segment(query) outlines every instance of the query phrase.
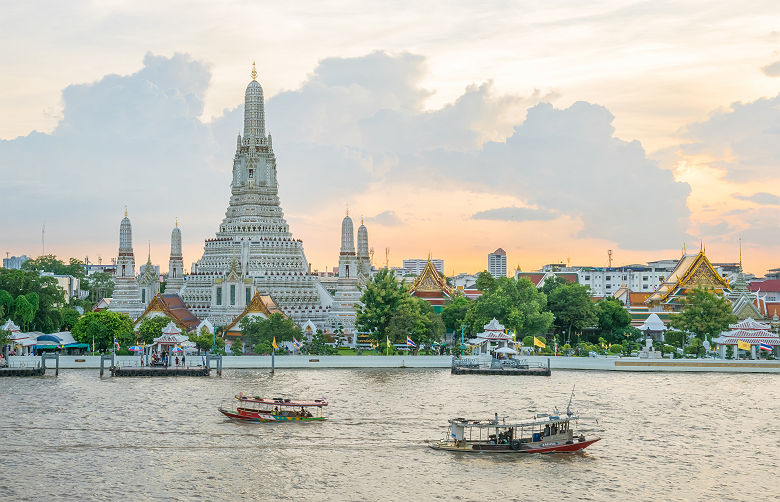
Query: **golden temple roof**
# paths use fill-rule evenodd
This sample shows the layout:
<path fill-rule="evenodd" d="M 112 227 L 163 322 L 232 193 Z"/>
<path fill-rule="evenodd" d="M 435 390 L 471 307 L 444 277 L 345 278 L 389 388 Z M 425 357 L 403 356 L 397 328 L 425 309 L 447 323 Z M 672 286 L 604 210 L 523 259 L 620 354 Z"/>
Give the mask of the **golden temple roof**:
<path fill-rule="evenodd" d="M 417 277 L 409 290 L 411 294 L 418 292 L 443 292 L 449 296 L 453 295 L 453 290 L 446 282 L 444 277 L 434 266 L 429 255 L 428 260 L 421 274 Z"/>
<path fill-rule="evenodd" d="M 708 287 L 721 291 L 729 288 L 728 280 L 723 277 L 716 271 L 707 257 L 706 257 L 703 246 L 696 255 L 683 255 L 674 270 L 665 280 L 647 299 L 644 303 L 657 303 L 664 302 L 676 291 L 680 288 L 691 289 L 701 286 Z"/>

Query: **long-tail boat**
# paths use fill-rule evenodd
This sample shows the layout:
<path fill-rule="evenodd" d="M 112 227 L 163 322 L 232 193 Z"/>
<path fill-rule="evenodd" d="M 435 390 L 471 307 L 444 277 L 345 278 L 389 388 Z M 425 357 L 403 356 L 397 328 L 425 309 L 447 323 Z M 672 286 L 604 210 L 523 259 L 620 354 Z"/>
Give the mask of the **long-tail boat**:
<path fill-rule="evenodd" d="M 329 404 L 323 399 L 317 399 L 309 401 L 295 400 L 280 397 L 272 398 L 263 398 L 259 396 L 249 396 L 239 392 L 235 397 L 238 402 L 234 407 L 218 407 L 219 411 L 228 418 L 236 420 L 254 422 L 277 422 L 300 421 L 323 421 L 327 419 L 323 414 L 323 408 Z"/>

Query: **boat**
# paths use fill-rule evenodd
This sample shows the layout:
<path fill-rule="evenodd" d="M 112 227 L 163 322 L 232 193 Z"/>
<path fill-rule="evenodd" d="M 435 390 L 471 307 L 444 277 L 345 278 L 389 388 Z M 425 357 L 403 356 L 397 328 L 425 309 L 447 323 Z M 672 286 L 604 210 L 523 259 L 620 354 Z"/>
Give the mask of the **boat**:
<path fill-rule="evenodd" d="M 579 417 L 572 413 L 569 406 L 565 415 L 551 414 L 535 414 L 530 421 L 508 422 L 505 417 L 500 420 L 497 412 L 493 419 L 481 420 L 471 420 L 463 418 L 450 419 L 447 435 L 443 440 L 429 443 L 429 447 L 438 450 L 475 453 L 480 452 L 530 454 L 528 453 L 568 453 L 580 451 L 601 439 L 599 436 L 582 434 L 575 431 L 572 425 L 576 423 Z"/>
<path fill-rule="evenodd" d="M 317 399 L 308 401 L 277 397 L 273 398 L 265 398 L 258 396 L 249 396 L 239 392 L 234 398 L 239 402 L 234 406 L 219 406 L 218 410 L 227 417 L 234 420 L 253 422 L 278 422 L 301 421 L 323 421 L 327 419 L 323 414 L 323 408 L 329 404 L 323 399 Z"/>

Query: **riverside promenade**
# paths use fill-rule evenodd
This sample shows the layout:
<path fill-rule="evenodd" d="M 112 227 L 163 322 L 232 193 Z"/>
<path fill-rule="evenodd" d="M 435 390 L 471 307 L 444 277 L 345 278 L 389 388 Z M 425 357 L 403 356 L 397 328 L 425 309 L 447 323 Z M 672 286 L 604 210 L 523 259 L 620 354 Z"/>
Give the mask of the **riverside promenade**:
<path fill-rule="evenodd" d="M 711 372 L 734 373 L 780 373 L 780 361 L 700 359 L 643 359 L 623 357 L 563 357 L 532 356 L 520 358 L 546 365 L 549 357 L 552 370 L 579 370 L 653 372 Z M 373 356 L 326 356 L 287 355 L 275 357 L 275 369 L 314 368 L 434 368 L 451 369 L 452 356 Z M 222 369 L 271 369 L 271 356 L 222 356 Z M 60 370 L 75 369 L 100 369 L 100 356 L 60 356 Z M 117 365 L 126 368 L 139 367 L 139 356 L 116 356 Z M 41 359 L 35 356 L 11 356 L 10 361 L 16 363 L 25 362 L 29 365 L 33 365 Z M 188 367 L 196 367 L 202 364 L 202 356 L 187 356 Z"/>

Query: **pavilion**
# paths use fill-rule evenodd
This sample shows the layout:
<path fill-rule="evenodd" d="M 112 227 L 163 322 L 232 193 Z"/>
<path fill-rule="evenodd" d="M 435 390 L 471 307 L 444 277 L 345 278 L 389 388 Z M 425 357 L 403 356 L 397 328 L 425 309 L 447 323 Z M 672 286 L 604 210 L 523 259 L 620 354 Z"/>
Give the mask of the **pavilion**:
<path fill-rule="evenodd" d="M 730 331 L 723 332 L 719 337 L 713 338 L 713 342 L 718 344 L 720 348 L 720 358 L 726 359 L 726 346 L 734 346 L 734 358 L 739 360 L 739 351 L 738 342 L 744 342 L 750 344 L 751 359 L 756 359 L 756 347 L 761 343 L 772 346 L 772 351 L 776 357 L 779 355 L 780 337 L 776 334 L 770 331 L 770 327 L 769 323 L 758 322 L 751 318 L 749 318 L 734 324 L 729 325 Z"/>
<path fill-rule="evenodd" d="M 484 326 L 484 331 L 478 334 L 476 338 L 468 341 L 478 347 L 478 351 L 476 355 L 489 354 L 498 359 L 502 356 L 517 354 L 517 350 L 515 350 L 513 337 L 507 333 L 503 325 L 502 326 L 494 317 L 489 323 Z"/>

